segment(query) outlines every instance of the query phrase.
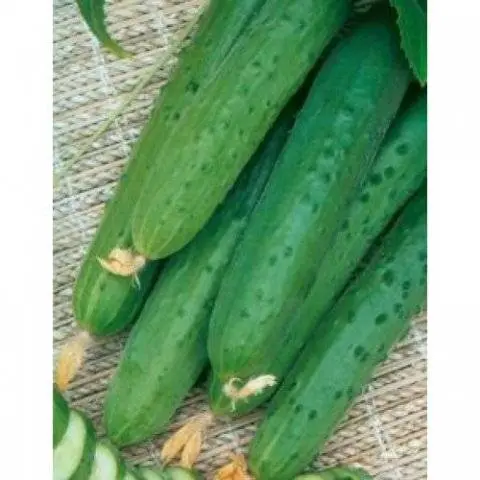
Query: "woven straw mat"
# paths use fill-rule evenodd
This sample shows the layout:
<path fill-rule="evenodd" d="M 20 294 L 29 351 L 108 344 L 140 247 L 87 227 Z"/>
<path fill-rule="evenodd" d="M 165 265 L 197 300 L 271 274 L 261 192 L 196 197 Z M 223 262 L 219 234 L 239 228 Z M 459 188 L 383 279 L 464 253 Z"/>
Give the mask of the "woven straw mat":
<path fill-rule="evenodd" d="M 175 60 L 171 46 L 198 12 L 203 0 L 118 0 L 107 4 L 108 19 L 113 36 L 119 39 L 126 48 L 137 54 L 133 59 L 119 60 L 102 50 L 90 34 L 78 14 L 74 0 L 54 0 L 54 169 L 59 179 L 54 195 L 54 354 L 75 330 L 71 304 L 73 283 L 83 255 L 99 223 L 104 203 L 110 197 L 134 142 L 147 117 L 151 103 L 159 89 L 164 83 Z M 326 466 L 342 463 L 355 463 L 363 465 L 380 480 L 418 480 L 426 478 L 426 318 L 416 320 L 410 333 L 394 351 L 387 362 L 379 368 L 374 379 L 354 406 L 314 466 Z M 104 432 L 101 419 L 105 390 L 116 366 L 125 339 L 125 335 L 98 340 L 89 351 L 85 366 L 73 382 L 67 396 L 73 406 L 87 413 L 93 420 L 101 436 Z M 210 478 L 215 470 L 226 462 L 230 452 L 244 452 L 255 430 L 260 411 L 232 423 L 218 423 L 210 430 L 197 466 Z M 80 159 L 73 163 L 67 161 L 129 93 L 140 76 L 162 56 L 168 59 L 166 66 L 156 74 L 126 110 Z M 151 465 L 159 462 L 159 448 L 166 438 L 162 435 L 147 443 L 125 450 L 125 457 L 134 464 Z M 199 388 L 192 392 L 172 422 L 171 431 L 197 412 L 207 408 L 204 390 Z"/>

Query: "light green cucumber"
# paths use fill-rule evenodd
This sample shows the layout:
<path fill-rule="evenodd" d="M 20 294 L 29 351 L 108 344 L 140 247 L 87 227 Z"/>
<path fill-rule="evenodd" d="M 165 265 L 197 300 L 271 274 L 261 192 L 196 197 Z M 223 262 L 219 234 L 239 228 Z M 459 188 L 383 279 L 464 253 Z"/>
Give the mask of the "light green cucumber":
<path fill-rule="evenodd" d="M 329 468 L 317 473 L 312 473 L 300 475 L 294 478 L 296 480 L 374 480 L 373 477 L 363 470 L 358 468 L 342 467 L 332 467 L 334 468 Z"/>
<path fill-rule="evenodd" d="M 157 471 L 149 468 L 141 468 L 140 467 L 139 472 L 141 475 L 143 480 L 170 480 L 166 474 L 161 470 Z"/>
<path fill-rule="evenodd" d="M 76 411 L 70 411 L 68 426 L 62 438 L 53 451 L 53 480 L 83 480 L 88 479 L 93 463 L 96 438 L 95 432 L 91 423 L 85 416 Z"/>
<path fill-rule="evenodd" d="M 324 445 L 358 394 L 371 377 L 376 366 L 383 360 L 394 343 L 403 336 L 409 327 L 411 317 L 424 309 L 426 298 L 426 266 L 427 244 L 426 221 L 426 189 L 422 188 L 409 202 L 383 240 L 371 260 L 320 323 L 272 401 L 250 447 L 248 462 L 254 476 L 263 480 L 289 480 L 304 469 Z"/>
<path fill-rule="evenodd" d="M 315 281 L 304 302 L 296 309 L 288 323 L 281 331 L 282 339 L 279 345 L 280 355 L 265 356 L 262 363 L 265 373 L 274 374 L 280 383 L 319 319 L 326 311 L 344 286 L 375 239 L 392 219 L 397 211 L 420 186 L 426 175 L 427 161 L 427 115 L 426 94 L 422 93 L 394 121 L 368 174 L 367 180 L 357 192 L 333 238 L 332 246 L 324 255 L 318 268 Z M 242 415 L 253 409 L 264 401 L 273 393 L 273 389 L 266 390 L 263 394 L 237 401 L 233 413 L 231 400 L 222 393 L 222 381 L 212 377 L 210 388 L 210 402 L 215 412 Z"/>
<path fill-rule="evenodd" d="M 126 471 L 126 467 L 117 450 L 106 441 L 103 440 L 96 443 L 95 455 L 91 473 L 87 480 L 122 480 Z"/>
<path fill-rule="evenodd" d="M 203 476 L 198 472 L 193 470 L 189 470 L 179 467 L 168 467 L 165 471 L 170 480 L 203 480 Z"/>
<path fill-rule="evenodd" d="M 115 375 L 110 385 L 105 404 L 105 423 L 108 436 L 118 445 L 128 445 L 145 439 L 165 428 L 173 414 L 208 362 L 206 344 L 210 314 L 226 267 L 247 224 L 251 213 L 261 195 L 287 137 L 300 98 L 296 96 L 284 111 L 258 151 L 240 177 L 224 203 L 220 207 L 207 225 L 188 246 L 167 261 L 165 267 L 129 337 Z"/>
<path fill-rule="evenodd" d="M 311 290 L 323 260 L 335 246 L 336 234 L 346 217 L 350 202 L 370 171 L 375 156 L 384 136 L 398 109 L 411 78 L 392 23 L 389 19 L 375 16 L 362 23 L 333 49 L 320 69 L 262 198 L 252 215 L 244 235 L 226 272 L 213 312 L 209 330 L 208 351 L 217 385 L 224 386 L 234 379 L 238 388 L 252 378 L 274 373 L 271 362 L 281 364 L 288 332 L 295 336 L 294 314 Z M 224 406 L 212 387 L 211 408 L 216 414 L 231 413 Z"/>
<path fill-rule="evenodd" d="M 119 332 L 132 322 L 140 310 L 162 265 L 157 262 L 148 262 L 138 275 L 138 287 L 133 278 L 113 275 L 100 266 L 98 258 L 106 258 L 114 248 L 132 249 L 131 222 L 134 207 L 147 178 L 151 175 L 151 165 L 163 161 L 158 148 L 161 138 L 168 135 L 169 130 L 175 129 L 177 124 L 175 119 L 179 112 L 186 112 L 187 108 L 200 93 L 200 87 L 206 85 L 212 75 L 216 73 L 225 57 L 264 0 L 248 0 L 240 2 L 233 0 L 212 0 L 199 23 L 198 30 L 188 47 L 181 53 L 178 67 L 174 72 L 170 81 L 161 91 L 149 119 L 133 149 L 128 167 L 120 179 L 114 196 L 108 204 L 94 239 L 83 261 L 74 291 L 73 300 L 75 318 L 82 328 L 95 335 L 109 335 Z"/>
<path fill-rule="evenodd" d="M 143 480 L 140 475 L 140 474 L 130 469 L 127 469 L 124 475 L 123 480 Z"/>
<path fill-rule="evenodd" d="M 153 164 L 151 171 L 143 186 L 133 217 L 133 237 L 135 249 L 149 259 L 164 258 L 185 246 L 206 223 L 235 181 L 241 171 L 258 146 L 286 102 L 295 92 L 332 38 L 346 20 L 350 10 L 350 0 L 265 0 L 254 17 L 248 24 L 210 82 L 202 83 L 187 109 L 170 112 L 175 122 L 173 128 L 166 128 L 156 146 L 157 161 Z"/>
<path fill-rule="evenodd" d="M 55 448 L 61 440 L 68 426 L 69 420 L 70 411 L 67 403 L 55 386 L 53 389 L 53 403 L 52 401 L 53 409 L 53 447 Z"/>

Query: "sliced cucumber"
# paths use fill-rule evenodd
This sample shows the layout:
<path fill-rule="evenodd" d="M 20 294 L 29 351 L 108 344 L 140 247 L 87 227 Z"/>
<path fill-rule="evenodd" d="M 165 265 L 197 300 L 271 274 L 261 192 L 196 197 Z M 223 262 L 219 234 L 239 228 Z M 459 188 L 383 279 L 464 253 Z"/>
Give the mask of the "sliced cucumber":
<path fill-rule="evenodd" d="M 159 472 L 146 468 L 141 468 L 140 470 L 140 474 L 141 474 L 144 480 L 168 480 L 170 479 L 166 476 L 165 476 L 163 472 L 157 471 Z"/>
<path fill-rule="evenodd" d="M 136 473 L 130 470 L 127 470 L 124 475 L 123 480 L 142 480 L 142 478 Z"/>
<path fill-rule="evenodd" d="M 58 445 L 66 431 L 69 423 L 70 410 L 66 401 L 59 391 L 54 387 L 53 390 L 53 446 L 54 448 Z"/>
<path fill-rule="evenodd" d="M 170 480 L 201 480 L 204 478 L 197 472 L 192 470 L 188 470 L 180 467 L 170 467 L 165 470 Z"/>
<path fill-rule="evenodd" d="M 95 453 L 95 457 L 92 470 L 90 475 L 89 480 L 122 480 L 125 472 L 125 466 L 117 451 L 106 442 L 104 441 L 97 442 Z"/>
<path fill-rule="evenodd" d="M 95 434 L 91 425 L 83 416 L 76 411 L 72 410 L 70 414 L 67 428 L 61 440 L 54 449 L 53 458 L 53 480 L 68 480 L 74 478 L 81 478 L 77 473 L 89 471 L 92 463 L 92 457 L 90 452 L 95 441 Z M 84 479 L 89 477 L 87 472 L 87 477 L 83 476 Z"/>

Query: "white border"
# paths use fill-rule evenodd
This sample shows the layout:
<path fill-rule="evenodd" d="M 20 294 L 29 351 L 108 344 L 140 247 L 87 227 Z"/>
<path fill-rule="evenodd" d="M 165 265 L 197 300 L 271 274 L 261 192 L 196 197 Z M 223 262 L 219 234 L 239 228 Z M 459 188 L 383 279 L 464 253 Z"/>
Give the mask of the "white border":
<path fill-rule="evenodd" d="M 52 444 L 51 429 L 52 357 L 52 157 L 52 6 L 50 2 L 31 1 L 27 2 L 5 2 L 2 6 L 2 25 L 0 29 L 1 62 L 0 85 L 2 126 L 0 130 L 1 146 L 0 202 L 1 214 L 1 263 L 3 273 L 1 291 L 0 377 L 2 388 L 0 415 L 3 440 L 1 450 L 2 478 L 32 479 L 37 478 L 51 478 Z"/>
<path fill-rule="evenodd" d="M 480 102 L 479 52 L 480 8 L 476 2 L 455 2 L 438 0 L 429 2 L 429 400 L 428 407 L 429 429 L 429 479 L 466 478 L 476 475 L 479 440 L 479 402 L 480 304 Z"/>

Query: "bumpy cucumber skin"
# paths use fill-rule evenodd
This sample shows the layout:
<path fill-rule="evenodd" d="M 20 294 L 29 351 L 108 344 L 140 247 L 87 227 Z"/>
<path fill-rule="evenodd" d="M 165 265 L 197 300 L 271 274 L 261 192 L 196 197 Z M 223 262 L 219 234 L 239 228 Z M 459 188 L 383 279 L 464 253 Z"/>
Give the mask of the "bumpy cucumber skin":
<path fill-rule="evenodd" d="M 105 407 L 105 424 L 109 437 L 119 446 L 135 443 L 161 431 L 165 426 L 208 362 L 206 344 L 210 315 L 224 272 L 253 209 L 261 195 L 291 128 L 297 104 L 296 99 L 287 106 L 260 148 L 236 183 L 234 188 L 207 225 L 187 247 L 168 260 L 161 277 L 155 286 L 126 344 L 123 355 L 108 391 Z"/>
<path fill-rule="evenodd" d="M 177 123 L 174 129 L 165 134 L 165 141 L 158 143 L 158 154 L 161 159 L 154 165 L 136 206 L 133 219 L 133 239 L 136 250 L 150 258 L 163 258 L 178 250 L 188 243 L 206 223 L 217 206 L 223 199 L 244 166 L 259 144 L 283 106 L 299 86 L 322 51 L 347 18 L 350 2 L 345 0 L 266 0 L 256 16 L 248 25 L 225 59 L 215 78 L 210 83 L 200 83 L 196 97 L 186 110 L 171 112 Z M 160 189 L 157 184 L 164 179 Z"/>
<path fill-rule="evenodd" d="M 264 374 L 270 374 L 272 360 L 282 358 L 286 331 L 295 329 L 291 326 L 293 314 L 311 289 L 322 260 L 334 244 L 335 236 L 347 211 L 348 203 L 368 172 L 378 148 L 400 104 L 411 77 L 393 27 L 388 21 L 377 20 L 367 22 L 338 44 L 326 60 L 315 80 L 261 201 L 256 208 L 223 281 L 210 323 L 208 345 L 209 357 L 215 374 L 222 384 L 234 376 L 244 380 Z M 210 405 L 215 413 L 226 413 L 213 400 Z"/>
<path fill-rule="evenodd" d="M 184 111 L 195 97 L 198 82 L 206 83 L 215 72 L 261 4 L 264 0 L 250 0 L 239 2 L 231 0 L 214 0 L 201 18 L 197 33 L 188 47 L 181 53 L 179 65 L 168 84 L 163 88 L 157 99 L 149 120 L 134 148 L 128 165 L 119 182 L 114 196 L 107 205 L 100 226 L 83 262 L 75 286 L 73 298 L 74 315 L 80 326 L 91 333 L 100 336 L 114 334 L 122 330 L 135 319 L 151 289 L 160 269 L 160 262 L 149 262 L 139 275 L 140 288 L 135 286 L 133 279 L 112 275 L 100 266 L 97 257 L 106 258 L 114 247 L 132 248 L 131 221 L 135 204 L 145 183 L 145 177 L 150 175 L 150 166 L 161 160 L 158 144 L 159 131 L 165 136 L 170 128 L 176 128 L 176 122 L 171 120 L 178 114 L 172 110 Z"/>
<path fill-rule="evenodd" d="M 70 411 L 68 405 L 66 401 L 59 391 L 54 386 L 53 391 L 53 447 L 55 448 L 61 440 L 67 428 L 69 419 Z"/>
<path fill-rule="evenodd" d="M 85 480 L 89 478 L 93 465 L 95 455 L 96 437 L 96 433 L 93 425 L 90 419 L 83 414 L 77 411 L 77 412 L 82 418 L 86 426 L 87 431 L 86 440 L 83 452 L 81 461 L 78 467 L 75 472 L 70 478 L 69 480 Z"/>
<path fill-rule="evenodd" d="M 335 467 L 327 469 L 320 471 L 322 472 L 315 473 L 305 474 L 295 477 L 295 480 L 374 480 L 368 473 L 361 469 L 356 468 L 344 467 Z"/>
<path fill-rule="evenodd" d="M 266 358 L 263 364 L 266 372 L 273 374 L 281 381 L 300 350 L 309 337 L 311 331 L 343 287 L 370 246 L 392 218 L 396 212 L 420 186 L 426 175 L 427 145 L 427 133 L 426 94 L 422 94 L 396 119 L 387 133 L 386 137 L 370 171 L 367 180 L 356 195 L 340 228 L 335 235 L 334 247 L 329 250 L 320 263 L 314 284 L 306 299 L 298 308 L 283 333 L 280 355 L 272 355 L 268 365 Z M 222 393 L 223 382 L 215 375 L 211 379 L 209 391 L 210 403 L 217 414 L 243 415 L 265 401 L 274 391 L 270 389 L 247 400 L 237 400 L 233 413 L 231 401 Z"/>
<path fill-rule="evenodd" d="M 361 389 L 370 378 L 375 368 L 385 357 L 388 351 L 409 327 L 410 318 L 424 307 L 426 296 L 426 254 L 427 250 L 426 217 L 426 193 L 424 188 L 408 204 L 369 264 L 321 322 L 271 403 L 264 420 L 260 425 L 249 451 L 249 466 L 255 477 L 264 480 L 289 480 L 305 468 L 323 446 Z"/>

